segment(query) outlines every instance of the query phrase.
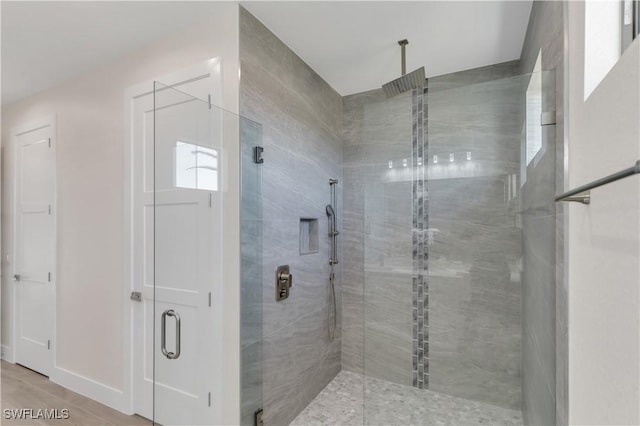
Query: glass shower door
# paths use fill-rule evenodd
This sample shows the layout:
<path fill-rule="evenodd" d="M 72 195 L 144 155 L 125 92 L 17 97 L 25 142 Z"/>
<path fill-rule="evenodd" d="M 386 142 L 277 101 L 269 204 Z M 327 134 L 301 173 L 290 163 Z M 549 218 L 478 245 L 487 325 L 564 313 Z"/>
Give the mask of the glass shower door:
<path fill-rule="evenodd" d="M 553 424 L 555 394 L 546 389 L 555 389 L 556 241 L 555 179 L 562 157 L 560 145 L 556 144 L 555 81 L 550 71 L 493 80 L 490 72 L 482 82 L 475 73 L 469 81 L 456 75 L 430 78 L 427 90 L 387 100 L 364 111 L 364 133 L 372 148 L 366 151 L 369 167 L 360 169 L 364 176 L 364 287 L 364 424 L 479 424 L 487 421 L 497 425 L 522 424 L 521 405 L 530 405 L 534 397 L 542 394 L 549 419 L 539 424 Z M 376 131 L 375 123 L 383 121 L 385 130 L 394 131 L 391 137 Z"/>
<path fill-rule="evenodd" d="M 241 284 L 241 326 L 240 330 L 241 368 L 241 402 L 240 425 L 245 426 L 254 426 L 262 414 L 263 389 L 262 376 L 263 328 L 263 224 L 261 148 L 262 142 L 262 125 L 240 116 L 240 149 L 241 183 L 240 215 L 241 225 L 240 235 L 241 251 L 241 266 L 240 270 Z"/>
<path fill-rule="evenodd" d="M 149 312 L 153 332 L 145 333 L 151 341 L 146 342 L 145 348 L 152 348 L 153 382 L 153 422 L 165 425 L 221 424 L 222 330 L 221 304 L 222 284 L 222 196 L 225 179 L 223 143 L 225 131 L 238 131 L 238 117 L 212 106 L 207 102 L 170 87 L 155 82 L 154 93 L 154 143 L 145 157 L 154 162 L 153 190 L 149 195 L 152 202 L 146 212 L 146 221 L 154 226 L 146 231 L 153 240 L 153 249 L 147 251 L 145 263 L 153 272 L 153 312 Z"/>

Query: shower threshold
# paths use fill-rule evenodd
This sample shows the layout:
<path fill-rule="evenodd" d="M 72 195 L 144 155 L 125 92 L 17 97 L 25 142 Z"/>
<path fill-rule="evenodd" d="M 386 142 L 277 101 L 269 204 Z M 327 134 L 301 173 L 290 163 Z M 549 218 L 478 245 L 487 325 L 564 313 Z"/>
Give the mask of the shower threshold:
<path fill-rule="evenodd" d="M 474 425 L 499 426 L 523 426 L 522 412 L 455 397 L 428 390 L 424 390 L 401 385 L 378 379 L 367 377 L 365 390 L 362 375 L 342 370 L 323 390 L 292 422 L 290 426 L 357 426 L 361 425 L 382 426 L 434 425 L 443 426 L 470 426 Z"/>

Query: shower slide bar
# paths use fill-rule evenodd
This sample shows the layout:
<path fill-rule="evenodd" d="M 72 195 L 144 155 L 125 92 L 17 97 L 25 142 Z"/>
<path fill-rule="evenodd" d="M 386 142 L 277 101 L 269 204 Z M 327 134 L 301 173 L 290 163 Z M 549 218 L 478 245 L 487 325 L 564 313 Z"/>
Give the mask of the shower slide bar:
<path fill-rule="evenodd" d="M 555 197 L 555 202 L 564 201 L 568 201 L 579 202 L 585 204 L 590 204 L 590 190 L 603 186 L 616 181 L 636 174 L 640 174 L 640 159 L 633 166 L 579 187 L 564 193 Z"/>
<path fill-rule="evenodd" d="M 336 216 L 337 206 L 337 198 L 336 187 L 339 180 L 331 178 L 329 182 L 331 193 L 330 205 L 329 203 L 326 207 L 326 212 L 329 220 L 328 227 L 328 232 L 331 239 L 331 251 L 329 261 L 330 269 L 329 282 L 332 305 L 333 316 L 331 316 L 331 311 L 328 311 L 328 317 L 329 321 L 328 334 L 329 339 L 333 340 L 335 337 L 337 321 L 337 306 L 335 290 L 335 282 L 334 265 L 338 264 L 337 251 L 337 241 L 336 239 L 339 234 L 337 227 L 337 220 Z"/>
<path fill-rule="evenodd" d="M 329 179 L 329 183 L 331 190 L 331 204 L 327 205 L 327 213 L 329 221 L 329 235 L 331 239 L 331 252 L 329 260 L 329 264 L 332 265 L 338 264 L 337 251 L 337 236 L 339 235 L 339 231 L 337 229 L 337 222 L 336 215 L 337 203 L 336 186 L 338 183 L 338 179 Z"/>

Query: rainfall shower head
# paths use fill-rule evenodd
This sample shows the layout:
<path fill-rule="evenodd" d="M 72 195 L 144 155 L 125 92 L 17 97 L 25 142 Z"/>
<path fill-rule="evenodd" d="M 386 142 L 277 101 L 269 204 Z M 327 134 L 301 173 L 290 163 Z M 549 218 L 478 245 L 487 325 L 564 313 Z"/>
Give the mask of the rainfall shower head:
<path fill-rule="evenodd" d="M 425 69 L 422 67 L 410 73 L 406 74 L 406 51 L 405 51 L 408 40 L 404 39 L 397 42 L 401 47 L 401 65 L 402 77 L 401 77 L 383 85 L 382 88 L 386 96 L 389 98 L 413 89 L 423 86 L 425 78 Z"/>
<path fill-rule="evenodd" d="M 329 203 L 326 207 L 326 213 L 328 217 L 334 217 L 335 215 L 335 213 L 333 208 Z"/>

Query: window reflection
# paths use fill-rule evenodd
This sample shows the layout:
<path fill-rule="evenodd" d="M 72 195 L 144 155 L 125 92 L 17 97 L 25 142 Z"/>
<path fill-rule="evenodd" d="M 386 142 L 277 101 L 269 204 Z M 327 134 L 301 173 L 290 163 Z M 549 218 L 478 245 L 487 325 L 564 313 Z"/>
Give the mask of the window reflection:
<path fill-rule="evenodd" d="M 195 189 L 213 191 L 218 191 L 218 178 L 219 162 L 218 151 L 212 148 L 208 148 L 194 144 L 177 141 L 175 148 L 175 187 L 182 188 Z"/>
<path fill-rule="evenodd" d="M 531 75 L 528 87 L 526 93 L 526 165 L 528 166 L 542 147 L 542 125 L 541 121 L 542 109 L 542 84 L 541 61 L 541 52 L 540 50 L 534 67 L 534 71 Z"/>

